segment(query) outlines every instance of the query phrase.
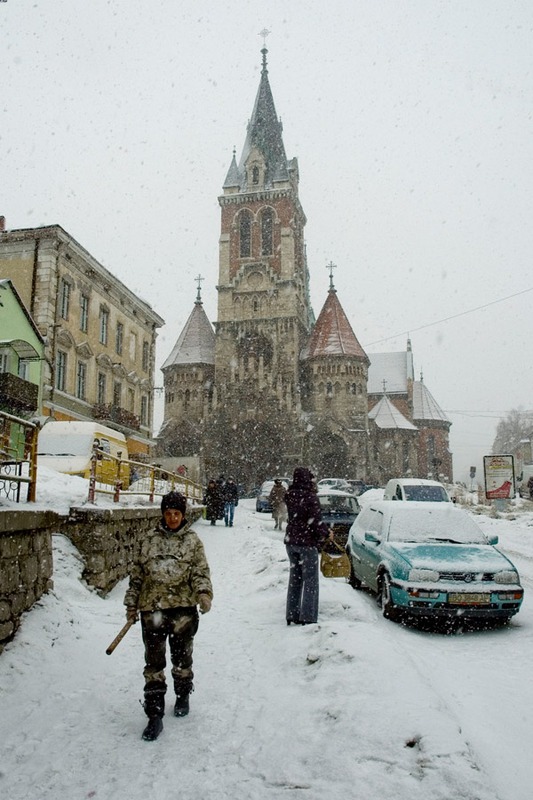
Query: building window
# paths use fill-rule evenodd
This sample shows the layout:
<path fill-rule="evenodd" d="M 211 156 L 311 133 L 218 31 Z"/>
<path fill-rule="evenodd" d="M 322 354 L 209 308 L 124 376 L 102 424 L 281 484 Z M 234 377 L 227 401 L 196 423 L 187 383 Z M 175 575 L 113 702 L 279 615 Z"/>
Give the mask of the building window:
<path fill-rule="evenodd" d="M 118 322 L 116 330 L 116 336 L 115 347 L 117 355 L 122 355 L 124 331 L 124 327 L 122 323 Z"/>
<path fill-rule="evenodd" d="M 142 426 L 148 424 L 148 396 L 143 394 L 141 397 L 141 412 L 140 417 Z"/>
<path fill-rule="evenodd" d="M 5 373 L 9 372 L 9 352 L 0 352 L 0 373 Z"/>
<path fill-rule="evenodd" d="M 116 408 L 121 408 L 122 388 L 122 384 L 116 380 L 113 385 L 113 403 Z"/>
<path fill-rule="evenodd" d="M 252 226 L 251 215 L 248 211 L 243 211 L 240 216 L 239 232 L 240 236 L 240 257 L 250 257 L 251 253 L 251 230 Z"/>
<path fill-rule="evenodd" d="M 80 331 L 87 333 L 88 331 L 89 307 L 89 296 L 81 294 L 80 299 Z"/>
<path fill-rule="evenodd" d="M 97 403 L 102 405 L 106 403 L 106 377 L 105 373 L 99 372 L 97 380 Z"/>
<path fill-rule="evenodd" d="M 61 391 L 65 391 L 66 385 L 67 354 L 66 352 L 62 351 L 58 351 L 56 359 L 56 373 L 55 388 Z"/>
<path fill-rule="evenodd" d="M 60 289 L 60 315 L 62 319 L 68 320 L 69 316 L 70 294 L 71 288 L 69 282 L 62 278 Z"/>
<path fill-rule="evenodd" d="M 87 366 L 85 362 L 78 361 L 77 367 L 76 378 L 76 394 L 77 398 L 81 400 L 85 400 L 86 396 L 86 388 Z"/>
<path fill-rule="evenodd" d="M 252 169 L 252 183 L 256 185 L 259 183 L 259 167 L 255 165 Z"/>
<path fill-rule="evenodd" d="M 133 389 L 129 388 L 128 389 L 128 410 L 132 412 L 134 412 L 135 408 L 135 394 Z"/>
<path fill-rule="evenodd" d="M 142 369 L 146 372 L 148 372 L 149 368 L 150 359 L 149 358 L 150 347 L 148 342 L 144 340 L 142 351 Z"/>
<path fill-rule="evenodd" d="M 261 231 L 262 255 L 272 255 L 273 249 L 273 213 L 271 209 L 265 209 L 262 214 L 261 221 Z"/>
<path fill-rule="evenodd" d="M 100 322 L 99 331 L 99 340 L 101 344 L 107 345 L 108 341 L 109 317 L 109 313 L 108 309 L 101 305 L 100 309 L 99 324 Z"/>
<path fill-rule="evenodd" d="M 129 347 L 130 359 L 134 362 L 137 357 L 137 334 L 132 331 L 129 338 Z"/>
<path fill-rule="evenodd" d="M 29 380 L 29 362 L 21 359 L 18 366 L 18 375 L 21 379 L 25 380 Z"/>

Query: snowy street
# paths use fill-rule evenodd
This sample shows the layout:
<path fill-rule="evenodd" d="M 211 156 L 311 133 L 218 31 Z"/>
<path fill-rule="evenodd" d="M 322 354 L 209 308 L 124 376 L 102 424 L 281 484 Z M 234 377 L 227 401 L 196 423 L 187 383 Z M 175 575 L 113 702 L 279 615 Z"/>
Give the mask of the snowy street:
<path fill-rule="evenodd" d="M 353 590 L 344 580 L 322 578 L 319 623 L 305 627 L 286 626 L 284 611 L 288 564 L 282 538 L 269 514 L 256 514 L 253 499 L 239 502 L 233 529 L 201 521 L 195 526 L 205 544 L 212 572 L 215 595 L 212 612 L 202 617 L 195 643 L 195 686 L 189 718 L 173 718 L 169 694 L 163 732 L 156 743 L 141 741 L 145 718 L 141 707 L 143 654 L 139 625 L 133 628 L 110 658 L 104 651 L 123 624 L 125 580 L 104 600 L 80 581 L 81 564 L 75 548 L 63 536 L 54 536 L 55 588 L 25 618 L 17 636 L 0 657 L 0 729 L 3 745 L 0 773 L 0 794 L 10 800 L 129 800 L 179 798 L 186 800 L 306 798 L 310 800 L 393 797 L 398 800 L 530 800 L 533 777 L 530 664 L 533 660 L 533 512 L 518 511 L 516 520 L 475 517 L 485 530 L 499 535 L 501 547 L 516 562 L 526 591 L 522 609 L 508 628 L 446 635 L 397 625 L 384 620 L 373 596 Z"/>

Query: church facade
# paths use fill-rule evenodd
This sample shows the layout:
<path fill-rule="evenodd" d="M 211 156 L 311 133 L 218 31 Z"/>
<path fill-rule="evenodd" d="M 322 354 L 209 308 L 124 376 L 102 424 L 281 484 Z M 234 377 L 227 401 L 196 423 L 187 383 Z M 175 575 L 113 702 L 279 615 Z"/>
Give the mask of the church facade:
<path fill-rule="evenodd" d="M 213 328 L 203 309 L 200 288 L 191 314 L 163 368 L 165 399 L 164 421 L 157 441 L 161 457 L 199 456 L 207 476 L 232 473 L 243 484 L 253 485 L 275 474 L 290 474 L 297 464 L 309 465 L 319 478 L 330 475 L 361 478 L 381 486 L 389 477 L 400 475 L 452 477 L 448 438 L 450 423 L 421 382 L 414 381 L 411 350 L 381 359 L 365 354 L 338 299 L 331 274 L 328 295 L 316 321 L 311 305 L 304 233 L 306 218 L 298 195 L 298 160 L 287 158 L 268 77 L 266 51 L 263 47 L 260 83 L 239 162 L 234 152 L 219 201 L 221 211 L 217 319 Z"/>

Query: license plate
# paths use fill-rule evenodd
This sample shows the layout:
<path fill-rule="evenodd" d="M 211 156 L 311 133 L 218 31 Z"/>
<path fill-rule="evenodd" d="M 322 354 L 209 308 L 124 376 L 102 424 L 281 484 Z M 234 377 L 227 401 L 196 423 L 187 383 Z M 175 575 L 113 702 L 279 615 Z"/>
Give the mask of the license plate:
<path fill-rule="evenodd" d="M 490 604 L 490 595 L 482 593 L 450 593 L 448 597 L 448 601 L 450 604 L 461 605 L 469 605 Z"/>

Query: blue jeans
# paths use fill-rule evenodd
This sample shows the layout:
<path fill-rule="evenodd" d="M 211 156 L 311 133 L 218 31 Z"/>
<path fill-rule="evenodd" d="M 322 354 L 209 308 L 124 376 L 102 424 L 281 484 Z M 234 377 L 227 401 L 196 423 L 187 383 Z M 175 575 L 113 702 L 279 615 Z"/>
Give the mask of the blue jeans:
<path fill-rule="evenodd" d="M 225 524 L 232 526 L 233 524 L 234 515 L 235 503 L 231 502 L 226 502 L 224 506 L 224 516 Z"/>
<path fill-rule="evenodd" d="M 315 547 L 299 545 L 286 545 L 287 552 L 290 564 L 289 582 L 287 595 L 286 618 L 288 622 L 312 623 L 317 621 L 318 614 L 319 596 L 318 552 Z"/>

